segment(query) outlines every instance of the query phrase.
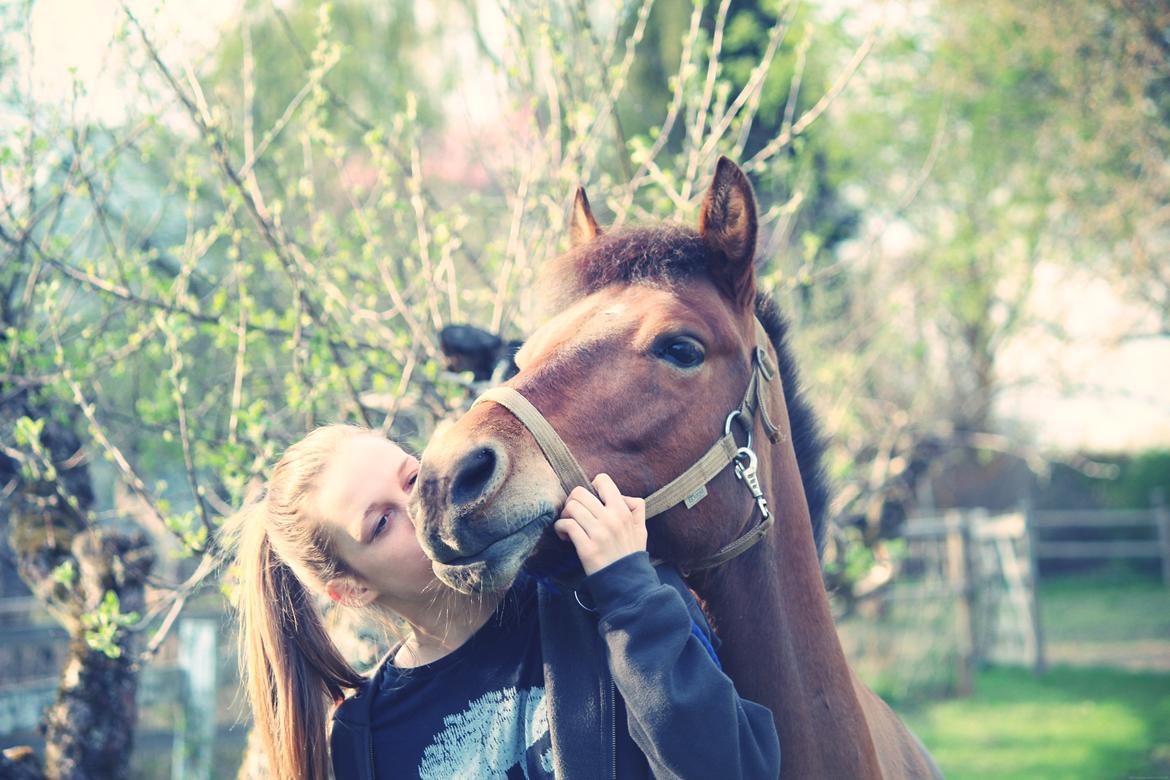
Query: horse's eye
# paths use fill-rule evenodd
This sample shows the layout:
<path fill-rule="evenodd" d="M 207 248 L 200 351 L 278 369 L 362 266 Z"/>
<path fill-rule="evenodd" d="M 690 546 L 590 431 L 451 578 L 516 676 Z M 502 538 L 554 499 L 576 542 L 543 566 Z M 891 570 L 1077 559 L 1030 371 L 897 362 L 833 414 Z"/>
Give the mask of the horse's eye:
<path fill-rule="evenodd" d="M 667 361 L 681 368 L 693 368 L 703 363 L 704 353 L 701 344 L 691 337 L 680 336 L 672 338 L 661 345 L 657 351 L 658 355 Z"/>

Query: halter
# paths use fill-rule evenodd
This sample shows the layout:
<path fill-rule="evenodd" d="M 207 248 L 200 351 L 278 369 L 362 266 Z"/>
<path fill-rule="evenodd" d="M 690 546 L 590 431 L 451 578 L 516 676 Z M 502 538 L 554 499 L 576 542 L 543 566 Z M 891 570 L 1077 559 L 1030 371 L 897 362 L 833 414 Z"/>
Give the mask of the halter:
<path fill-rule="evenodd" d="M 707 495 L 707 484 L 734 461 L 736 478 L 744 482 L 762 516 L 761 522 L 714 554 L 685 567 L 688 572 L 715 567 L 745 552 L 764 537 L 774 522 L 759 483 L 757 468 L 758 460 L 752 445 L 753 420 L 757 414 L 770 441 L 775 442 L 780 438 L 779 428 L 773 423 L 762 400 L 761 387 L 776 376 L 776 370 L 762 344 L 769 344 L 767 333 L 757 318 L 755 322 L 757 342 L 752 351 L 752 372 L 741 403 L 727 415 L 722 436 L 694 463 L 673 480 L 645 498 L 646 519 L 663 513 L 682 502 L 690 510 Z M 488 390 L 478 398 L 473 406 L 485 401 L 495 402 L 510 411 L 533 435 L 567 495 L 576 487 L 584 487 L 596 494 L 589 479 L 563 440 L 548 421 L 526 398 L 513 388 L 501 386 Z M 746 442 L 742 447 L 737 443 L 734 429 L 736 421 L 746 433 Z"/>

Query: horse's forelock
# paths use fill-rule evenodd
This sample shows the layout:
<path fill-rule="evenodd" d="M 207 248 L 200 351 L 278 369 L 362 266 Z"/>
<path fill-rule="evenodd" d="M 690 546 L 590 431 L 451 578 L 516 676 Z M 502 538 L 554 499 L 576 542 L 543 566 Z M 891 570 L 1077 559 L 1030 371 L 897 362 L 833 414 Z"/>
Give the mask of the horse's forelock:
<path fill-rule="evenodd" d="M 552 261 L 541 278 L 546 310 L 552 313 L 565 309 L 573 302 L 609 286 L 637 284 L 669 287 L 672 283 L 707 275 L 706 257 L 699 233 L 679 224 L 668 223 L 655 226 L 633 226 L 602 234 Z"/>

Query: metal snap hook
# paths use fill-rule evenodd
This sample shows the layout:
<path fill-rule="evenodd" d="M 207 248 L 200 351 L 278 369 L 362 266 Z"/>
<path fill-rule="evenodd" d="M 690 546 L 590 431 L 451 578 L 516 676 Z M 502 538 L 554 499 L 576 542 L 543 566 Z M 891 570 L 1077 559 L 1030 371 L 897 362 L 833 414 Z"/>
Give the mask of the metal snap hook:
<path fill-rule="evenodd" d="M 767 520 L 770 516 L 768 504 L 759 481 L 758 472 L 758 459 L 756 453 L 749 447 L 740 447 L 735 456 L 735 465 L 734 470 L 736 477 L 744 482 L 756 503 L 763 519 Z"/>
<path fill-rule="evenodd" d="M 748 474 L 756 474 L 758 465 L 758 459 L 756 454 L 750 445 L 739 448 L 735 456 L 737 475 Z M 747 462 L 739 462 L 742 457 Z"/>

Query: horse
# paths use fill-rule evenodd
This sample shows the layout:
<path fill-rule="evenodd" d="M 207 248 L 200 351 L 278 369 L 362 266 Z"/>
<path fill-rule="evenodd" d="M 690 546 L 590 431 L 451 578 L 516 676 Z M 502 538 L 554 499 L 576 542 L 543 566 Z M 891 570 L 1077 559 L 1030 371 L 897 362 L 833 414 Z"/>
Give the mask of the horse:
<path fill-rule="evenodd" d="M 721 157 L 701 207 L 698 231 L 672 224 L 602 231 L 581 188 L 577 190 L 570 217 L 570 251 L 550 262 L 541 289 L 550 316 L 514 356 L 520 372 L 484 397 L 425 449 L 412 503 L 418 534 L 439 578 L 464 593 L 505 588 L 523 566 L 572 583 L 572 549 L 549 530 L 571 487 L 604 470 L 626 495 L 648 496 L 649 554 L 678 566 L 721 639 L 720 661 L 742 696 L 771 707 L 780 734 L 783 778 L 905 778 L 942 777 L 926 750 L 883 701 L 862 684 L 847 664 L 831 616 L 820 565 L 828 491 L 819 466 L 823 447 L 811 409 L 798 392 L 795 365 L 786 342 L 786 324 L 770 297 L 758 291 L 755 272 L 757 208 L 750 182 L 734 163 Z"/>

